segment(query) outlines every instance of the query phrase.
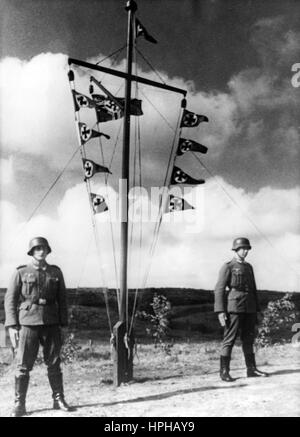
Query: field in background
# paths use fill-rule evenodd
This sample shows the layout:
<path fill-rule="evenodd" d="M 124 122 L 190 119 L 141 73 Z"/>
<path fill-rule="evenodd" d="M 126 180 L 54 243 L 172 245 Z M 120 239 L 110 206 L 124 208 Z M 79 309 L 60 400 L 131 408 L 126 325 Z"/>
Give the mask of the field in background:
<path fill-rule="evenodd" d="M 171 288 L 149 288 L 138 294 L 137 305 L 138 310 L 151 311 L 150 305 L 155 293 L 165 295 L 171 304 L 170 320 L 170 334 L 175 339 L 214 340 L 221 339 L 222 331 L 213 310 L 214 297 L 212 291 L 181 288 L 177 289 Z M 70 330 L 77 331 L 96 330 L 95 335 L 104 339 L 110 337 L 110 332 L 104 294 L 101 289 L 91 288 L 83 288 L 79 289 L 68 289 L 68 295 L 70 318 Z M 112 327 L 118 320 L 117 300 L 115 290 L 108 290 L 107 295 L 108 307 Z M 282 297 L 286 293 L 264 290 L 259 292 L 259 300 L 262 309 L 266 308 L 268 302 Z M 137 337 L 146 338 L 146 323 L 138 318 L 135 321 L 135 333 Z M 0 289 L 0 323 L 4 323 L 4 310 L 3 305 L 5 289 Z M 134 303 L 135 293 L 130 290 L 128 307 L 130 316 Z M 293 301 L 300 312 L 300 293 L 293 293 Z"/>

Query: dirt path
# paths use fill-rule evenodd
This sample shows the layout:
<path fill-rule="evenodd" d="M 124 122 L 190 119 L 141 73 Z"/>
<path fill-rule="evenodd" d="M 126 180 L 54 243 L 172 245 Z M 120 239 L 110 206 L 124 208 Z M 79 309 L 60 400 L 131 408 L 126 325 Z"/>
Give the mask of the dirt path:
<path fill-rule="evenodd" d="M 268 358 L 268 363 L 260 367 L 272 374 L 269 378 L 246 378 L 244 366 L 237 360 L 237 364 L 232 366 L 232 375 L 238 379 L 232 383 L 224 383 L 218 378 L 217 363 L 214 363 L 214 369 L 206 374 L 198 374 L 190 369 L 175 376 L 169 374 L 161 375 L 159 379 L 140 379 L 134 383 L 115 388 L 111 385 L 101 382 L 100 374 L 90 373 L 74 373 L 72 369 L 65 369 L 66 392 L 67 399 L 77 410 L 67 414 L 51 410 L 51 398 L 45 375 L 45 369 L 41 366 L 33 372 L 27 401 L 28 417 L 57 417 L 66 415 L 78 417 L 189 417 L 217 416 L 254 417 L 300 416 L 300 349 L 289 346 L 286 355 L 281 349 L 279 355 L 275 347 L 272 353 L 272 359 Z M 1 398 L 0 403 L 0 416 L 8 416 L 13 400 L 13 388 L 11 384 L 13 379 L 13 369 L 9 369 L 0 379 Z"/>

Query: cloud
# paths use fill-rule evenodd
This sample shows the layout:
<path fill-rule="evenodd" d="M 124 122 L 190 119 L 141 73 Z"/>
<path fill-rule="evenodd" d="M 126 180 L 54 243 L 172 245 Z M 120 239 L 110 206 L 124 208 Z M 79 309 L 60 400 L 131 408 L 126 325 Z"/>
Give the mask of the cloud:
<path fill-rule="evenodd" d="M 13 158 L 14 157 L 10 156 L 9 159 L 0 159 L 0 168 L 1 180 L 2 184 L 6 186 L 11 184 L 14 180 L 13 162 Z"/>
<path fill-rule="evenodd" d="M 140 228 L 138 222 L 134 224 L 133 239 L 130 238 L 129 277 L 130 285 L 134 286 L 141 285 L 145 272 L 149 271 L 148 286 L 186 286 L 212 289 L 215 284 L 219 268 L 232 257 L 231 246 L 233 238 L 244 235 L 250 238 L 253 249 L 249 255 L 249 260 L 256 268 L 258 288 L 282 290 L 299 290 L 298 275 L 300 264 L 300 231 L 296 213 L 299 206 L 299 189 L 289 190 L 276 190 L 265 188 L 256 193 L 247 193 L 243 190 L 234 188 L 219 178 L 222 189 L 212 180 L 208 181 L 206 190 L 199 194 L 200 187 L 193 189 L 190 193 L 189 201 L 199 201 L 197 210 L 173 214 L 174 220 L 163 221 L 155 251 L 149 264 L 149 252 L 154 233 L 154 222 L 147 223 L 144 219 L 142 237 L 142 249 L 140 249 Z M 53 251 L 49 256 L 49 262 L 60 265 L 64 271 L 67 287 L 108 285 L 112 287 L 116 286 L 114 255 L 118 267 L 120 224 L 111 220 L 108 212 L 94 216 L 95 222 L 93 228 L 85 184 L 81 183 L 68 190 L 57 208 L 55 220 L 43 215 L 38 215 L 28 223 L 24 222 L 24 218 L 19 214 L 16 206 L 2 201 L 1 208 L 2 214 L 1 231 L 2 253 L 6 253 L 1 263 L 1 287 L 6 286 L 10 275 L 17 265 L 28 262 L 27 251 L 29 239 L 39 234 L 48 238 Z M 105 187 L 99 183 L 95 190 L 111 199 L 111 214 L 115 210 L 118 200 L 116 192 L 109 187 L 109 192 L 104 193 Z M 144 207 L 149 199 L 143 194 Z M 230 193 L 231 200 L 224 192 Z"/>
<path fill-rule="evenodd" d="M 172 221 L 164 219 L 152 264 L 149 284 L 213 288 L 220 265 L 232 256 L 230 250 L 232 239 L 238 235 L 248 236 L 254 246 L 248 258 L 255 265 L 259 288 L 299 290 L 299 278 L 295 272 L 299 271 L 299 114 L 296 90 L 290 85 L 290 60 L 295 55 L 299 36 L 295 30 L 290 31 L 284 19 L 261 20 L 253 30 L 253 45 L 260 55 L 261 65 L 243 70 L 232 77 L 226 91 L 197 92 L 192 84 L 181 78 L 170 78 L 162 72 L 163 80 L 175 86 L 189 89 L 188 109 L 209 116 L 209 123 L 202 123 L 198 128 L 184 131 L 183 135 L 209 147 L 209 152 L 203 159 L 208 169 L 214 169 L 208 175 L 192 156 L 183 156 L 177 164 L 194 177 L 208 177 L 207 183 L 186 193 L 187 201 L 198 203 L 197 210 L 184 212 L 185 222 L 179 219 L 179 213 L 174 214 Z M 29 238 L 38 234 L 45 235 L 54 247 L 48 261 L 62 265 L 68 286 L 87 285 L 96 286 L 103 281 L 103 273 L 110 287 L 115 285 L 114 274 L 113 243 L 118 257 L 119 226 L 115 223 L 105 223 L 105 214 L 96 216 L 96 225 L 99 231 L 98 246 L 93 235 L 86 190 L 82 180 L 80 155 L 76 156 L 32 220 L 27 224 L 27 218 L 67 162 L 78 146 L 74 118 L 73 104 L 67 78 L 67 57 L 62 54 L 43 53 L 26 62 L 13 58 L 1 59 L 0 66 L 1 183 L 9 184 L 10 190 L 1 191 L 1 234 L 2 258 L 1 262 L 2 286 L 6 285 L 10 274 L 16 265 L 27 261 L 26 253 Z M 143 186 L 162 186 L 174 137 L 174 127 L 179 116 L 181 96 L 170 95 L 162 91 L 142 86 L 137 97 L 143 100 L 144 117 L 136 117 L 134 121 L 140 123 L 140 130 L 132 123 L 132 133 L 139 132 L 141 140 Z M 100 129 L 111 136 L 111 141 L 103 140 L 102 152 L 95 140 L 87 145 L 87 155 L 98 163 L 103 152 L 106 164 L 114 154 L 112 166 L 113 177 L 107 194 L 112 199 L 116 194 L 121 165 L 120 153 L 122 133 L 117 122 L 103 124 Z M 153 234 L 153 223 L 144 224 L 143 238 L 144 248 L 141 254 L 136 250 L 139 244 L 139 233 L 137 229 L 133 239 L 135 248 L 131 258 L 131 281 L 136 275 L 133 269 L 141 263 L 141 271 L 148 267 L 149 249 Z M 98 78 L 113 94 L 125 95 L 120 80 L 98 74 Z M 82 69 L 74 68 L 78 91 L 88 94 L 89 77 Z M 95 122 L 95 113 L 87 109 L 80 111 L 81 120 L 92 126 Z M 100 193 L 104 189 L 99 175 L 94 175 L 92 188 Z M 142 203 L 144 212 L 148 204 L 145 192 Z M 124 68 L 124 60 L 114 67 L 120 70 Z M 141 75 L 156 80 L 152 75 L 141 71 Z M 97 247 L 101 249 L 102 259 L 98 260 Z M 112 226 L 116 241 L 112 241 L 110 234 Z M 268 57 L 268 43 L 273 55 Z M 209 178 L 214 172 L 219 178 Z M 136 214 L 143 210 L 137 205 Z M 117 208 L 115 202 L 110 212 Z M 155 213 L 155 204 L 150 207 Z"/>
<path fill-rule="evenodd" d="M 53 159 L 53 155 L 66 150 L 70 151 L 75 139 L 72 122 L 71 102 L 66 75 L 66 57 L 62 55 L 42 54 L 33 58 L 28 62 L 13 58 L 6 58 L 2 60 L 0 66 L 1 106 L 1 143 L 4 151 L 29 153 L 35 155 L 45 154 Z"/>
<path fill-rule="evenodd" d="M 289 21 L 285 16 L 277 16 L 260 19 L 256 22 L 252 29 L 251 42 L 259 54 L 262 62 L 265 69 L 273 69 L 275 65 L 278 68 L 286 66 L 286 63 L 294 62 L 294 59 L 299 55 L 300 37 L 300 32 L 296 29 L 298 28 L 296 20 L 296 17 L 289 17 Z"/>

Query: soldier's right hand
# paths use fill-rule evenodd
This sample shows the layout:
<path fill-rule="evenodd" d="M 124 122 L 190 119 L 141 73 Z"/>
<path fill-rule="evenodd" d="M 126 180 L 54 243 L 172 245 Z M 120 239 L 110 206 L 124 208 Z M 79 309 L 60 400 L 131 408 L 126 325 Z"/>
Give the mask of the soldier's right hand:
<path fill-rule="evenodd" d="M 225 312 L 222 312 L 218 314 L 218 318 L 220 323 L 223 328 L 224 326 L 225 328 L 226 324 L 227 317 Z"/>
<path fill-rule="evenodd" d="M 8 328 L 10 339 L 11 342 L 14 349 L 16 350 L 19 339 L 19 331 L 17 327 L 16 327 L 13 326 Z"/>

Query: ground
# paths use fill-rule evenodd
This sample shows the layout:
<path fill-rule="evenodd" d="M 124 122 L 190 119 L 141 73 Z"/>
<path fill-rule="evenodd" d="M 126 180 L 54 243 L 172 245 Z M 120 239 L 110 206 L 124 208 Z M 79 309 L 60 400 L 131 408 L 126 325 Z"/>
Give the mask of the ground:
<path fill-rule="evenodd" d="M 240 346 L 235 346 L 231 367 L 231 375 L 237 378 L 235 382 L 227 383 L 221 381 L 218 374 L 220 342 L 212 341 L 208 342 L 190 341 L 175 343 L 169 355 L 149 344 L 139 344 L 134 359 L 134 379 L 132 383 L 115 388 L 112 383 L 112 366 L 108 344 L 93 342 L 92 346 L 88 341 L 83 343 L 79 356 L 71 363 L 63 365 L 66 400 L 74 407 L 74 411 L 65 413 L 51 409 L 51 395 L 44 364 L 37 364 L 32 371 L 27 400 L 28 417 L 57 417 L 62 416 L 85 417 L 228 417 L 255 417 L 300 416 L 300 348 L 293 344 L 279 345 L 258 350 L 256 355 L 258 366 L 271 374 L 269 378 L 246 378 L 243 358 Z M 9 416 L 13 401 L 14 363 L 1 366 L 0 387 L 0 417 Z M 6 360 L 2 352 L 2 362 Z"/>

